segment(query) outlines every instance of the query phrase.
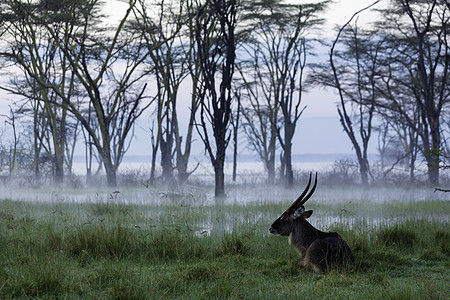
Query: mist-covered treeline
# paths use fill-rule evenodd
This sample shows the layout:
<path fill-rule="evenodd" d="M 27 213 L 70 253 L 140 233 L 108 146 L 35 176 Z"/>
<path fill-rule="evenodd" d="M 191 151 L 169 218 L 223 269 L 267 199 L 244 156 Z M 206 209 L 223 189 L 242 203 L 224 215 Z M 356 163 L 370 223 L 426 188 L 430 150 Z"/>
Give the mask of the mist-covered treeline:
<path fill-rule="evenodd" d="M 308 88 L 317 86 L 330 88 L 339 94 L 338 114 L 343 128 L 353 145 L 362 184 L 369 184 L 374 177 L 367 153 L 370 140 L 377 140 L 381 166 L 386 177 L 395 165 L 403 164 L 408 170 L 410 180 L 415 181 L 418 161 L 426 160 L 428 181 L 436 187 L 439 183 L 439 169 L 448 164 L 450 119 L 449 65 L 450 61 L 449 26 L 450 6 L 447 0 L 423 1 L 389 0 L 386 8 L 369 7 L 378 13 L 377 22 L 362 26 L 357 11 L 347 24 L 340 24 L 334 39 L 318 42 L 318 33 L 326 15 L 328 2 L 294 4 L 290 1 L 205 0 L 127 1 L 118 20 L 104 14 L 104 2 L 96 0 L 5 0 L 0 2 L 0 62 L 2 69 L 0 87 L 10 95 L 10 111 L 4 112 L 5 123 L 1 126 L 0 163 L 2 177 L 26 175 L 36 178 L 51 178 L 56 182 L 64 182 L 64 177 L 71 174 L 75 147 L 85 147 L 87 182 L 104 168 L 108 185 L 117 185 L 117 170 L 132 141 L 137 120 L 146 115 L 152 116 L 148 140 L 152 158 L 149 184 L 159 181 L 183 183 L 196 170 L 189 164 L 192 144 L 196 135 L 203 143 L 214 170 L 216 197 L 225 194 L 224 157 L 233 153 L 236 161 L 239 134 L 245 136 L 249 147 L 264 163 L 268 182 L 280 181 L 288 187 L 293 185 L 293 138 L 305 106 L 301 101 Z M 319 63 L 308 63 L 319 47 L 328 47 L 329 56 L 319 57 Z M 181 126 L 179 115 L 188 110 L 188 126 Z M 162 174 L 157 174 L 157 163 L 161 166 Z M 277 159 L 282 163 L 278 170 L 275 164 Z"/>

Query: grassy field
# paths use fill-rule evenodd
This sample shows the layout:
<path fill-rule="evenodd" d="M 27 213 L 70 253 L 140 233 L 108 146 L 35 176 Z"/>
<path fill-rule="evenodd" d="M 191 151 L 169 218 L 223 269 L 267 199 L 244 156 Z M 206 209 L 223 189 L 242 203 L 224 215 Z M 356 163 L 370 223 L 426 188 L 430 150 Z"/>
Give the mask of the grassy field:
<path fill-rule="evenodd" d="M 271 223 L 286 207 L 286 203 L 245 203 L 185 206 L 161 203 L 157 204 L 81 203 L 58 201 L 41 202 L 13 201 L 5 199 L 0 201 L 0 298 L 24 298 L 145 299 L 149 298 L 220 299 L 448 299 L 450 292 L 450 227 L 448 222 L 450 203 L 446 200 L 374 203 L 362 200 L 345 203 L 312 203 L 307 207 L 315 210 L 310 222 L 321 229 L 338 231 L 348 243 L 355 254 L 356 270 L 318 275 L 299 268 L 297 264 L 298 257 L 285 238 L 269 235 L 267 230 Z"/>

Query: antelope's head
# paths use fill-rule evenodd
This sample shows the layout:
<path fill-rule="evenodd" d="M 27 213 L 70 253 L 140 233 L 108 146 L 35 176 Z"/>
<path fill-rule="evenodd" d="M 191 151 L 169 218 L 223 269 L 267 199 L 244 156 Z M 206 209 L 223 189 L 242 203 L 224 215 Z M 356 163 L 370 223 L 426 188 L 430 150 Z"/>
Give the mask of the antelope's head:
<path fill-rule="evenodd" d="M 317 175 L 316 173 L 314 185 L 308 194 L 308 191 L 311 184 L 312 174 L 310 174 L 309 180 L 308 184 L 305 189 L 302 193 L 280 217 L 273 223 L 269 229 L 270 234 L 276 234 L 284 236 L 288 236 L 293 230 L 294 226 L 294 221 L 299 218 L 308 218 L 312 215 L 313 211 L 311 210 L 306 211 L 303 205 L 313 194 L 316 188 L 317 184 Z"/>

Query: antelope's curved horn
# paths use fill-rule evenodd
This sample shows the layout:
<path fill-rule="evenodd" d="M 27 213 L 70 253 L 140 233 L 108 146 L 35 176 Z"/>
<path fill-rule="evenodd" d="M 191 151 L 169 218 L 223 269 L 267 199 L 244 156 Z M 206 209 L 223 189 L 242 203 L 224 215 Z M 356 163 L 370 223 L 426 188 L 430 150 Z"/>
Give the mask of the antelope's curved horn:
<path fill-rule="evenodd" d="M 313 194 L 316 188 L 317 184 L 317 173 L 316 171 L 315 181 L 313 186 L 311 190 L 307 196 L 302 200 L 300 201 L 302 202 L 298 203 L 298 206 L 303 205 Z"/>
<path fill-rule="evenodd" d="M 298 207 L 299 203 L 306 194 L 307 193 L 310 186 L 312 177 L 312 173 L 310 173 L 310 175 L 308 183 L 306 187 L 302 193 L 290 206 L 286 211 L 287 214 L 293 213 L 297 207 Z M 316 182 L 317 180 L 317 175 L 316 177 Z"/>

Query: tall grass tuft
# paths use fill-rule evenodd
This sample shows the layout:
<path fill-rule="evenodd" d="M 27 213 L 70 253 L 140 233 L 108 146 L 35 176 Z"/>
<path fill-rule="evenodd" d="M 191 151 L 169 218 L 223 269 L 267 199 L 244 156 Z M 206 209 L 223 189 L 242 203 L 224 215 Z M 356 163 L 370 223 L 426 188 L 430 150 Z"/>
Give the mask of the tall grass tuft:
<path fill-rule="evenodd" d="M 387 246 L 393 246 L 401 248 L 407 248 L 413 246 L 413 245 L 417 238 L 417 235 L 410 226 L 404 226 L 396 224 L 395 226 L 381 228 L 376 237 Z"/>
<path fill-rule="evenodd" d="M 0 291 L 0 295 L 9 295 L 13 298 L 20 298 L 22 297 L 31 298 L 47 296 L 55 296 L 62 292 L 66 288 L 64 282 L 68 274 L 65 270 L 63 265 L 64 263 L 57 257 L 48 257 L 43 259 L 37 256 L 29 257 L 26 262 L 13 269 L 9 268 L 5 268 L 5 273 L 1 275 L 0 281 L 2 284 Z"/>
<path fill-rule="evenodd" d="M 441 252 L 449 256 L 450 256 L 450 249 L 448 246 L 448 245 L 450 242 L 450 232 L 438 231 L 435 233 L 435 239 L 439 246 Z"/>
<path fill-rule="evenodd" d="M 208 262 L 199 262 L 185 268 L 180 272 L 178 273 L 178 277 L 183 280 L 188 281 L 195 281 L 208 280 L 221 277 L 223 276 L 220 271 L 220 270 L 213 266 Z"/>
<path fill-rule="evenodd" d="M 249 251 L 248 247 L 245 243 L 243 236 L 235 233 L 226 233 L 223 238 L 218 253 L 224 255 L 244 255 Z"/>
<path fill-rule="evenodd" d="M 119 259 L 130 256 L 139 247 L 137 237 L 135 232 L 128 228 L 120 226 L 115 226 L 109 229 L 102 225 L 85 225 L 78 230 L 74 231 L 68 239 L 66 247 L 69 253 L 75 256 L 85 256 L 86 254 L 92 257 L 114 257 Z"/>
<path fill-rule="evenodd" d="M 148 257 L 152 259 L 174 260 L 186 260 L 197 259 L 203 257 L 209 257 L 211 250 L 211 243 L 210 238 L 203 237 L 194 235 L 194 233 L 186 230 L 180 231 L 167 229 L 163 229 L 149 233 L 144 241 L 144 247 Z"/>

